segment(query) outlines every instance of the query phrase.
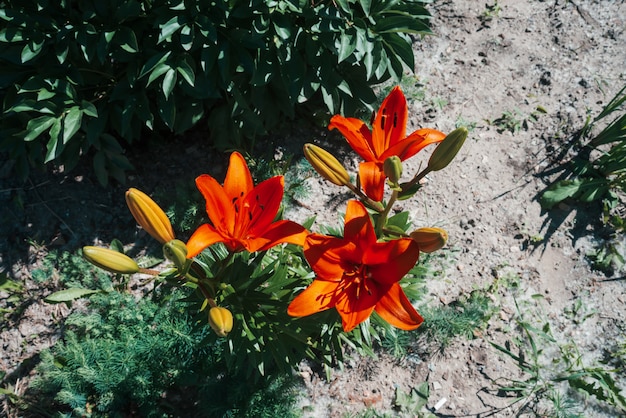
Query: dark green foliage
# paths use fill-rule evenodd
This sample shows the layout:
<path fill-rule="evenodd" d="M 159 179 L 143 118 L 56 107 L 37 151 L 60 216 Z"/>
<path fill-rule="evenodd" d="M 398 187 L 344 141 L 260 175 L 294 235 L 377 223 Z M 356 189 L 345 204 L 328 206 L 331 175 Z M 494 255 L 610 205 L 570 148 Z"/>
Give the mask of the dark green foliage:
<path fill-rule="evenodd" d="M 37 399 L 48 403 L 53 396 L 57 412 L 71 412 L 71 416 L 128 416 L 134 414 L 157 417 L 166 416 L 257 416 L 261 417 L 294 416 L 291 412 L 295 398 L 292 379 L 283 376 L 253 383 L 244 379 L 241 375 L 226 373 L 223 344 L 211 336 L 211 330 L 203 324 L 197 325 L 189 313 L 188 305 L 176 299 L 183 296 L 179 291 L 169 296 L 158 295 L 157 300 L 146 298 L 136 300 L 133 296 L 115 293 L 93 296 L 90 300 L 90 311 L 73 313 L 66 323 L 69 329 L 63 341 L 58 343 L 50 350 L 43 352 L 38 377 L 33 386 L 38 392 Z"/>
<path fill-rule="evenodd" d="M 312 2 L 304 0 L 246 0 L 203 2 L 196 0 L 138 0 L 86 1 L 11 0 L 3 2 L 0 11 L 0 97 L 3 113 L 0 129 L 0 147 L 15 160 L 17 172 L 26 176 L 30 164 L 41 165 L 51 161 L 72 168 L 81 154 L 91 154 L 98 179 L 105 184 L 109 176 L 122 181 L 130 163 L 123 154 L 126 144 L 153 134 L 143 132 L 164 130 L 181 133 L 205 119 L 214 145 L 222 150 L 251 145 L 255 137 L 262 136 L 303 111 L 310 116 L 325 107 L 331 112 L 349 114 L 376 101 L 371 87 L 390 78 L 400 79 L 404 66 L 413 69 L 414 58 L 409 35 L 429 33 L 428 15 L 423 0 L 344 0 L 336 2 Z"/>

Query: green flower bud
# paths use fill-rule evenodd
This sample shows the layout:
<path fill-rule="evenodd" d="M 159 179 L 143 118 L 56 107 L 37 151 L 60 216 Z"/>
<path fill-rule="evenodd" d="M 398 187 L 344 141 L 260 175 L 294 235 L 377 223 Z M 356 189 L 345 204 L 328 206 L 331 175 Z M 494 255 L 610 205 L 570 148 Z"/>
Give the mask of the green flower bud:
<path fill-rule="evenodd" d="M 187 248 L 185 243 L 180 240 L 176 239 L 168 242 L 163 245 L 163 251 L 164 257 L 174 263 L 177 268 L 179 272 L 184 273 L 187 267 Z"/>
<path fill-rule="evenodd" d="M 126 255 L 114 250 L 106 248 L 91 246 L 85 246 L 83 249 L 83 257 L 92 264 L 107 271 L 118 274 L 133 274 L 139 272 L 139 267 L 135 261 Z"/>
<path fill-rule="evenodd" d="M 232 330 L 233 326 L 233 316 L 231 312 L 227 309 L 222 307 L 216 306 L 210 309 L 208 314 L 209 320 L 209 324 L 219 337 L 224 337 Z"/>
<path fill-rule="evenodd" d="M 418 244 L 420 251 L 426 253 L 430 253 L 440 249 L 445 245 L 448 239 L 448 235 L 446 231 L 440 228 L 432 227 L 423 227 L 425 228 L 420 228 L 414 231 L 410 234 L 411 238 Z"/>
<path fill-rule="evenodd" d="M 455 157 L 462 146 L 468 134 L 468 130 L 464 127 L 461 127 L 454 130 L 446 136 L 433 152 L 429 160 L 427 168 L 428 171 L 437 171 L 446 167 Z"/>
<path fill-rule="evenodd" d="M 383 171 L 385 175 L 389 180 L 392 185 L 397 185 L 402 175 L 403 168 L 401 159 L 397 156 L 391 156 L 384 160 L 383 167 Z"/>
<path fill-rule="evenodd" d="M 304 146 L 304 154 L 306 158 L 312 166 L 322 177 L 336 185 L 343 186 L 350 184 L 350 179 L 349 175 L 341 163 L 329 152 L 315 145 L 306 143 Z"/>

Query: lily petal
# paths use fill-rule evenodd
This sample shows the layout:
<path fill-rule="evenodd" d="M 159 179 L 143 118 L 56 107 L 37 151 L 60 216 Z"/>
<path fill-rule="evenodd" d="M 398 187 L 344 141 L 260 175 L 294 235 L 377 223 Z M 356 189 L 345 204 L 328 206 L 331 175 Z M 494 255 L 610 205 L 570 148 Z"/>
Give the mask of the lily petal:
<path fill-rule="evenodd" d="M 256 186 L 252 191 L 245 196 L 240 207 L 240 212 L 238 218 L 238 223 L 236 230 L 241 232 L 236 235 L 244 239 L 246 234 L 252 237 L 260 237 L 267 228 L 271 225 L 277 214 L 283 197 L 284 189 L 284 178 L 281 176 L 277 176 L 264 181 Z"/>
<path fill-rule="evenodd" d="M 217 230 L 225 234 L 232 235 L 234 231 L 236 215 L 234 208 L 233 203 L 219 183 L 212 177 L 205 174 L 196 178 L 196 185 L 206 201 L 206 210 L 209 218 Z"/>
<path fill-rule="evenodd" d="M 419 327 L 423 322 L 423 318 L 414 308 L 406 296 L 400 285 L 395 283 L 388 291 L 385 295 L 383 295 L 377 304 L 375 310 L 382 318 L 393 326 L 405 330 L 413 330 Z"/>
<path fill-rule="evenodd" d="M 318 280 L 314 280 L 308 287 L 292 300 L 288 307 L 287 311 L 289 315 L 297 317 L 305 316 L 326 310 L 335 306 L 337 293 L 338 282 L 334 282 Z"/>
<path fill-rule="evenodd" d="M 359 243 L 364 243 L 363 247 L 373 244 L 377 241 L 376 234 L 368 213 L 365 207 L 360 201 L 354 200 L 350 200 L 347 204 L 345 217 L 344 236 L 345 240 L 348 241 L 357 243 L 357 248 Z"/>
<path fill-rule="evenodd" d="M 439 143 L 445 138 L 446 134 L 437 130 L 426 128 L 416 131 L 384 152 L 381 158 L 383 160 L 391 156 L 396 155 L 403 161 L 413 156 L 430 144 Z"/>
<path fill-rule="evenodd" d="M 342 264 L 342 251 L 347 243 L 342 239 L 319 234 L 311 234 L 307 236 L 304 245 L 304 254 L 312 269 L 317 274 L 319 280 L 337 281 L 342 278 L 344 271 Z"/>
<path fill-rule="evenodd" d="M 224 242 L 223 235 L 216 231 L 214 227 L 208 224 L 203 224 L 194 232 L 186 244 L 187 248 L 187 258 L 193 258 L 206 248 L 209 246 L 219 242 Z"/>
<path fill-rule="evenodd" d="M 261 237 L 248 239 L 246 242 L 246 248 L 248 252 L 264 251 L 276 245 L 284 243 L 293 244 L 303 246 L 306 238 L 310 233 L 301 225 L 288 220 L 282 220 L 273 223 L 267 228 Z"/>
<path fill-rule="evenodd" d="M 336 308 L 342 319 L 343 331 L 348 332 L 367 319 L 372 313 L 381 296 L 385 292 L 373 287 L 366 291 L 362 289 L 357 293 L 358 285 L 353 285 L 346 288 L 338 297 L 336 303 Z"/>
<path fill-rule="evenodd" d="M 224 191 L 231 201 L 236 198 L 241 198 L 254 188 L 253 180 L 244 157 L 239 152 L 233 152 L 230 157 L 229 165 L 224 182 Z"/>
<path fill-rule="evenodd" d="M 366 161 L 373 161 L 377 160 L 375 152 L 372 146 L 372 135 L 368 127 L 361 120 L 354 118 L 347 118 L 340 115 L 336 115 L 331 118 L 328 128 L 329 130 L 338 129 L 340 132 L 346 139 L 355 152 L 361 156 Z"/>
<path fill-rule="evenodd" d="M 375 162 L 362 162 L 359 166 L 359 177 L 361 185 L 366 195 L 372 199 L 379 202 L 383 199 L 385 182 L 385 177 L 380 164 Z"/>
<path fill-rule="evenodd" d="M 372 128 L 373 145 L 375 154 L 380 157 L 387 149 L 393 146 L 405 137 L 407 118 L 407 105 L 405 97 L 399 86 L 395 86 L 382 103 L 377 113 Z"/>
<path fill-rule="evenodd" d="M 377 244 L 368 248 L 363 257 L 363 263 L 369 266 L 369 271 L 373 279 L 380 283 L 391 284 L 400 281 L 415 265 L 419 257 L 419 247 L 411 238 L 403 238 L 387 242 Z"/>

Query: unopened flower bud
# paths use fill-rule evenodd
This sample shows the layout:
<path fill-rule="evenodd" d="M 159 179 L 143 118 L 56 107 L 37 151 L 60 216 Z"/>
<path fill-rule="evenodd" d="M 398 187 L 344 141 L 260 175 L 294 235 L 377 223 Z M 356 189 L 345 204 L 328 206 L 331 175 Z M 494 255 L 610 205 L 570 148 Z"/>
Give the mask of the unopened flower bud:
<path fill-rule="evenodd" d="M 124 254 L 114 250 L 106 248 L 91 246 L 85 246 L 83 249 L 83 257 L 92 264 L 107 271 L 118 274 L 133 274 L 139 272 L 139 266 L 134 260 Z"/>
<path fill-rule="evenodd" d="M 187 255 L 188 251 L 185 243 L 180 240 L 176 239 L 168 242 L 163 245 L 163 251 L 164 257 L 174 263 L 180 273 L 185 271 L 187 266 Z"/>
<path fill-rule="evenodd" d="M 132 188 L 127 191 L 125 196 L 127 204 L 133 216 L 139 225 L 150 235 L 162 244 L 176 239 L 170 221 L 164 212 L 149 196 L 137 189 Z"/>
<path fill-rule="evenodd" d="M 461 127 L 454 130 L 446 136 L 433 152 L 429 160 L 427 168 L 430 171 L 437 171 L 446 167 L 455 157 L 462 146 L 468 134 L 468 130 L 464 127 Z"/>
<path fill-rule="evenodd" d="M 322 177 L 336 185 L 343 186 L 350 184 L 350 179 L 349 175 L 341 163 L 329 152 L 313 144 L 304 144 L 304 155 L 311 165 Z"/>
<path fill-rule="evenodd" d="M 219 337 L 224 337 L 232 330 L 233 326 L 233 316 L 231 312 L 227 309 L 219 306 L 211 307 L 208 315 L 209 319 L 209 324 Z"/>
<path fill-rule="evenodd" d="M 383 171 L 385 175 L 389 180 L 392 184 L 397 184 L 400 179 L 402 175 L 403 168 L 401 159 L 397 156 L 391 156 L 386 158 L 383 164 Z"/>
<path fill-rule="evenodd" d="M 440 228 L 432 227 L 423 227 L 425 228 L 420 228 L 414 231 L 410 234 L 411 238 L 418 244 L 420 251 L 426 253 L 430 253 L 440 249 L 447 243 L 448 235 L 446 231 Z"/>

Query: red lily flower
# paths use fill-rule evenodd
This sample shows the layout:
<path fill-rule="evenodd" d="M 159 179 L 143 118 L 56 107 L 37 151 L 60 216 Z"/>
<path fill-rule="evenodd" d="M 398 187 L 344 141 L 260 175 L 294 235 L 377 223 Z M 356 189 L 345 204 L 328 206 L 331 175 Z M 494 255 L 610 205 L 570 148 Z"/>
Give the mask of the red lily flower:
<path fill-rule="evenodd" d="M 299 224 L 286 220 L 274 221 L 279 209 L 284 191 L 284 177 L 276 176 L 264 181 L 255 187 L 249 169 L 242 155 L 234 151 L 230 157 L 230 161 L 223 187 L 210 175 L 201 175 L 196 180 L 196 184 L 206 201 L 206 210 L 212 225 L 206 224 L 200 226 L 193 234 L 187 243 L 187 258 L 192 258 L 212 244 L 222 242 L 233 252 L 245 250 L 251 252 L 262 251 L 281 243 L 290 243 L 302 245 L 308 232 Z"/>
<path fill-rule="evenodd" d="M 429 144 L 438 143 L 444 139 L 445 134 L 437 130 L 425 128 L 416 131 L 405 137 L 406 133 L 406 125 L 408 116 L 406 99 L 400 87 L 396 86 L 384 100 L 373 121 L 371 131 L 364 122 L 355 118 L 347 118 L 340 115 L 333 116 L 328 127 L 331 130 L 335 128 L 339 130 L 354 150 L 366 161 L 359 165 L 359 176 L 362 188 L 367 196 L 376 201 L 381 201 L 384 193 L 385 176 L 383 172 L 383 164 L 386 158 L 393 156 L 397 156 L 403 161 L 413 156 Z"/>
<path fill-rule="evenodd" d="M 309 234 L 304 245 L 304 254 L 317 278 L 289 304 L 288 311 L 289 315 L 297 317 L 306 316 L 334 307 L 341 316 L 344 330 L 348 332 L 369 317 L 374 310 L 384 319 L 395 327 L 406 330 L 416 329 L 424 320 L 415 310 L 398 283 L 415 264 L 419 256 L 419 247 L 412 239 L 404 238 L 386 242 L 377 242 L 375 231 L 365 207 L 359 201 L 354 200 L 348 202 L 345 218 L 344 239 L 318 234 Z"/>

